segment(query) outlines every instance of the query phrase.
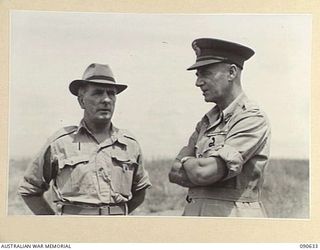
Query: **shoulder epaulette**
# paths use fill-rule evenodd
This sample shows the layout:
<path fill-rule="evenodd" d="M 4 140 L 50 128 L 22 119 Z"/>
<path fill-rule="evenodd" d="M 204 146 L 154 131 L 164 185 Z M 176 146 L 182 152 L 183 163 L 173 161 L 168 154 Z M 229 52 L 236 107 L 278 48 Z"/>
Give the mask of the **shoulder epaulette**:
<path fill-rule="evenodd" d="M 137 140 L 133 134 L 132 134 L 127 130 L 121 129 L 121 133 L 122 133 L 124 137 L 131 139 L 135 141 L 137 141 Z"/>
<path fill-rule="evenodd" d="M 259 111 L 260 109 L 258 105 L 256 105 L 258 104 L 250 100 L 246 100 L 245 102 L 241 103 L 239 103 L 239 105 L 243 112 L 244 111 L 248 111 L 250 112 L 255 111 Z"/>
<path fill-rule="evenodd" d="M 53 142 L 62 137 L 66 135 L 68 135 L 76 131 L 79 128 L 76 126 L 67 126 L 65 127 L 64 127 L 60 129 L 56 132 L 50 137 L 49 141 Z"/>

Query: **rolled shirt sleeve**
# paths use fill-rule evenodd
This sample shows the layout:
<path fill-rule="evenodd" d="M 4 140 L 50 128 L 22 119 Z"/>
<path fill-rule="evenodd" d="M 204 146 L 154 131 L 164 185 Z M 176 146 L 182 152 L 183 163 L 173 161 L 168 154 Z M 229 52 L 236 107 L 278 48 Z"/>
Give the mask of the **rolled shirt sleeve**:
<path fill-rule="evenodd" d="M 226 165 L 227 169 L 227 173 L 223 180 L 229 179 L 241 173 L 242 168 L 245 163 L 266 143 L 270 129 L 268 123 L 267 118 L 258 110 L 253 110 L 242 113 L 235 121 L 230 126 L 223 145 L 214 149 L 211 149 L 208 155 L 210 157 L 221 157 L 224 161 Z"/>
<path fill-rule="evenodd" d="M 144 163 L 140 147 L 139 150 L 140 154 L 138 156 L 137 163 L 137 167 L 134 173 L 132 185 L 132 193 L 148 188 L 152 186 L 150 181 L 149 176 L 147 172 L 144 167 Z"/>
<path fill-rule="evenodd" d="M 46 165 L 50 164 L 50 162 L 48 162 L 50 158 L 50 148 L 47 144 L 33 160 L 29 165 L 20 184 L 18 188 L 18 193 L 22 196 L 39 195 L 41 195 L 50 188 L 48 184 L 45 180 L 43 175 L 43 171 L 44 167 L 50 167 Z"/>

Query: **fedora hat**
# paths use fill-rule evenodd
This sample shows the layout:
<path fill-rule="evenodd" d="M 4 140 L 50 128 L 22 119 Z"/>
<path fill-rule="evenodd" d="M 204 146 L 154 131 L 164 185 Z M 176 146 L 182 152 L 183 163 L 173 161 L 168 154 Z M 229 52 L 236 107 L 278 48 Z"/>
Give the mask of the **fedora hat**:
<path fill-rule="evenodd" d="M 202 38 L 192 41 L 192 47 L 196 54 L 196 62 L 186 70 L 192 70 L 208 65 L 221 62 L 225 62 L 234 63 L 243 69 L 244 62 L 254 55 L 254 51 L 250 48 L 243 45 L 231 42 L 218 39 L 210 38 Z"/>
<path fill-rule="evenodd" d="M 127 85 L 123 84 L 116 83 L 115 79 L 109 66 L 109 65 L 104 64 L 92 63 L 92 64 L 88 66 L 83 75 L 82 79 L 72 81 L 69 86 L 69 89 L 72 94 L 78 96 L 78 91 L 80 87 L 86 85 L 84 84 L 93 83 L 97 83 L 102 84 L 106 86 L 112 86 L 116 88 L 118 94 L 125 90 L 127 87 Z"/>

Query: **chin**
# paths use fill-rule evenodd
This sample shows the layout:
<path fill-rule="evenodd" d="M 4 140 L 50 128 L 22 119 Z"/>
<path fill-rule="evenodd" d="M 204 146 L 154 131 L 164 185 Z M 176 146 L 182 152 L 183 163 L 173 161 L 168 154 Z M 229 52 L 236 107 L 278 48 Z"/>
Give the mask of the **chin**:
<path fill-rule="evenodd" d="M 213 100 L 207 97 L 204 98 L 205 102 L 215 102 Z"/>
<path fill-rule="evenodd" d="M 96 122 L 99 123 L 106 123 L 110 122 L 112 117 L 111 116 L 109 117 L 100 117 L 96 119 Z"/>

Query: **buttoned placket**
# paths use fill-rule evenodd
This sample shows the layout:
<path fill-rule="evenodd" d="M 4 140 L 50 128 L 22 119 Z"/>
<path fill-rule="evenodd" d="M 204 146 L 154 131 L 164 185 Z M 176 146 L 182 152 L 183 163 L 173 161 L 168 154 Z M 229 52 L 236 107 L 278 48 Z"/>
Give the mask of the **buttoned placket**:
<path fill-rule="evenodd" d="M 113 164 L 112 159 L 112 151 L 115 150 L 115 145 L 118 140 L 119 135 L 118 135 L 117 131 L 112 129 L 111 137 L 107 139 L 99 144 L 99 143 L 90 131 L 82 121 L 81 126 L 88 134 L 96 144 L 96 148 L 92 151 L 92 159 L 91 164 L 93 164 L 93 170 L 92 177 L 93 181 L 99 200 L 103 203 L 108 203 L 108 204 L 112 203 L 112 194 L 113 190 L 111 178 L 112 174 L 112 168 Z M 78 130 L 81 134 L 80 128 Z M 81 148 L 81 145 L 78 146 Z"/>
<path fill-rule="evenodd" d="M 112 134 L 112 136 L 104 141 L 100 144 L 97 145 L 96 155 L 95 160 L 95 165 L 97 180 L 98 187 L 99 191 L 98 193 L 100 200 L 104 203 L 110 203 L 112 202 L 111 197 L 112 189 L 113 189 L 111 180 L 112 170 L 112 163 L 111 152 L 114 149 L 115 145 L 114 145 L 116 140 L 114 136 Z M 111 150 L 107 149 L 111 147 Z"/>

